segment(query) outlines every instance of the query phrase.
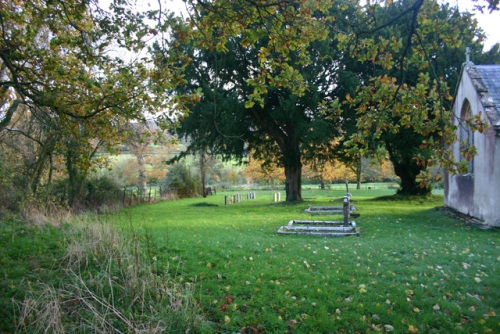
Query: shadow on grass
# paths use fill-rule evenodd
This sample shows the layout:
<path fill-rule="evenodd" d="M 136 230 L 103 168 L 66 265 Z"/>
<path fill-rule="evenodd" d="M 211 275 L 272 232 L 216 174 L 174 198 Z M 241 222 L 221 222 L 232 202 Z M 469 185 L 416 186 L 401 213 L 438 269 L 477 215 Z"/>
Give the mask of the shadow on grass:
<path fill-rule="evenodd" d="M 219 205 L 218 204 L 203 202 L 199 203 L 195 203 L 190 205 L 190 206 L 199 207 L 219 207 Z"/>
<path fill-rule="evenodd" d="M 436 195 L 427 195 L 423 196 L 413 195 L 405 195 L 393 194 L 395 195 L 390 195 L 377 197 L 368 199 L 360 199 L 360 201 L 364 201 L 383 202 L 381 201 L 388 202 L 416 202 L 421 203 L 434 202 L 438 200 L 442 199 L 442 196 Z"/>

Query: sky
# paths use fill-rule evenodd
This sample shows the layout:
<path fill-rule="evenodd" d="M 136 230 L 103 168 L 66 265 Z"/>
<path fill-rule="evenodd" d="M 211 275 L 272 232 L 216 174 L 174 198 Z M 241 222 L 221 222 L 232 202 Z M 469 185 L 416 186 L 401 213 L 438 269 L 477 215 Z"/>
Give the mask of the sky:
<path fill-rule="evenodd" d="M 484 31 L 487 37 L 485 44 L 485 50 L 489 50 L 495 43 L 500 43 L 500 10 L 490 13 L 486 10 L 483 14 L 474 9 L 474 4 L 486 5 L 486 0 L 478 0 L 475 2 L 472 0 L 437 0 L 441 2 L 448 3 L 453 6 L 458 6 L 460 11 L 467 11 L 473 13 L 476 17 L 480 26 Z M 179 13 L 185 12 L 185 5 L 182 0 L 165 0 L 168 10 L 173 10 Z M 109 6 L 110 0 L 98 0 L 106 8 Z M 157 0 L 147 0 L 148 3 L 154 6 Z M 142 4 L 144 0 L 138 0 L 138 3 Z"/>
<path fill-rule="evenodd" d="M 486 4 L 486 0 L 479 0 L 475 3 L 471 0 L 441 0 L 442 2 L 446 2 L 453 6 L 458 6 L 460 11 L 467 11 L 473 13 L 477 19 L 480 27 L 484 30 L 487 37 L 485 44 L 485 50 L 489 50 L 495 43 L 500 43 L 500 11 L 496 11 L 492 13 L 486 10 L 483 14 L 474 9 L 474 4 L 481 4 L 482 5 Z M 184 3 L 180 0 L 167 0 L 167 3 L 170 8 L 168 9 L 174 9 L 180 13 L 185 7 Z"/>
<path fill-rule="evenodd" d="M 487 37 L 485 44 L 485 50 L 489 50 L 493 45 L 500 42 L 500 11 L 498 10 L 491 13 L 487 10 L 482 14 L 473 8 L 475 3 L 471 0 L 444 0 L 453 6 L 458 6 L 460 11 L 467 11 L 473 13 L 478 21 L 480 27 L 484 30 Z M 487 2 L 479 0 L 478 3 L 482 5 Z"/>

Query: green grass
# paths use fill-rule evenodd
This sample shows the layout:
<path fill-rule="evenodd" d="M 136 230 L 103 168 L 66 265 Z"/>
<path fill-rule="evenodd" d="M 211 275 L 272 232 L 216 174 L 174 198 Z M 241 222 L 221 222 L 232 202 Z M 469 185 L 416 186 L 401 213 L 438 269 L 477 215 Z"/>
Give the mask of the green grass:
<path fill-rule="evenodd" d="M 58 229 L 48 226 L 41 227 L 27 224 L 16 220 L 9 220 L 0 222 L 0 332 L 5 333 L 14 332 L 18 311 L 18 302 L 26 298 L 26 293 L 31 285 L 41 281 L 52 281 L 57 279 L 57 270 L 59 266 L 59 261 L 64 251 L 63 245 L 64 234 Z"/>
<path fill-rule="evenodd" d="M 246 200 L 246 192 L 242 191 L 243 203 L 224 206 L 225 192 L 205 198 L 189 199 L 127 208 L 117 214 L 102 217 L 95 227 L 78 228 L 73 224 L 57 228 L 47 226 L 39 227 L 13 220 L 0 222 L 0 333 L 48 331 L 64 327 L 68 333 L 93 323 L 94 332 L 106 332 L 99 319 L 111 319 L 113 326 L 130 331 L 150 325 L 167 332 L 238 333 L 345 333 L 388 331 L 399 333 L 475 333 L 500 332 L 500 320 L 497 315 L 500 305 L 500 284 L 498 278 L 500 251 L 498 230 L 482 230 L 447 216 L 438 207 L 442 206 L 442 196 L 435 195 L 424 199 L 402 199 L 393 195 L 395 190 L 375 185 L 370 189 L 352 190 L 354 204 L 361 215 L 356 221 L 361 230 L 361 237 L 327 238 L 275 234 L 277 229 L 292 219 L 341 219 L 333 216 L 310 216 L 303 211 L 309 205 L 337 205 L 346 191 L 343 187 L 322 191 L 314 187 L 303 191 L 305 202 L 298 204 L 273 203 L 273 192 L 258 191 L 256 200 Z M 120 228 L 129 237 L 119 242 L 114 238 L 124 235 L 107 229 L 108 225 Z M 45 312 L 51 308 L 64 312 L 60 318 L 53 312 Z M 129 320 L 119 322 L 116 314 Z M 177 302 L 186 298 L 181 307 Z"/>
<path fill-rule="evenodd" d="M 247 200 L 243 191 L 243 203 L 225 206 L 223 192 L 207 198 L 189 199 L 131 208 L 116 216 L 119 226 L 137 225 L 148 228 L 156 246 L 154 256 L 162 270 L 175 271 L 178 282 L 188 284 L 195 283 L 200 307 L 215 333 L 252 332 L 283 333 L 289 331 L 304 333 L 391 331 L 397 332 L 444 333 L 499 332 L 500 285 L 498 278 L 500 255 L 498 230 L 482 230 L 451 218 L 436 208 L 442 206 L 442 196 L 433 196 L 426 199 L 398 200 L 394 197 L 381 197 L 394 194 L 392 189 L 374 189 L 352 190 L 354 204 L 361 215 L 356 221 L 361 230 L 361 237 L 327 238 L 304 236 L 276 235 L 276 230 L 292 219 L 311 219 L 303 210 L 309 205 L 331 205 L 333 200 L 339 201 L 346 189 L 325 191 L 310 189 L 304 191 L 305 202 L 294 205 L 272 202 L 273 192 L 257 192 L 257 200 Z M 332 220 L 328 215 L 314 218 Z"/>

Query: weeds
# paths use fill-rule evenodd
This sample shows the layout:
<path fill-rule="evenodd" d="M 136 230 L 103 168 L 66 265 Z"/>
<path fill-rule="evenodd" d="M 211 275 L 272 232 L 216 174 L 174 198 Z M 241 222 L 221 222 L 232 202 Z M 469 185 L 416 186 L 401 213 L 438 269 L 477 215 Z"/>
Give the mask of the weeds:
<path fill-rule="evenodd" d="M 96 217 L 82 217 L 78 223 L 74 222 L 65 234 L 68 238 L 62 267 L 57 271 L 60 275 L 57 282 L 32 284 L 25 299 L 21 302 L 17 329 L 19 333 L 47 332 L 54 333 L 77 332 L 110 333 L 175 333 L 196 332 L 200 330 L 203 320 L 198 313 L 197 301 L 194 297 L 195 291 L 194 285 L 177 283 L 166 271 L 157 270 L 154 259 L 148 259 L 143 246 L 147 237 L 134 230 L 125 234 L 117 230 L 108 222 L 99 221 Z"/>

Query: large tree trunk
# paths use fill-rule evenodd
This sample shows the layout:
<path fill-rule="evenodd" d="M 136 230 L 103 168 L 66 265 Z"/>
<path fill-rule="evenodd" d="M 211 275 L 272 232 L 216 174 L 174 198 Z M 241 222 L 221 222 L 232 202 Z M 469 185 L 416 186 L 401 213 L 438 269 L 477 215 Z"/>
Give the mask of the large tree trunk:
<path fill-rule="evenodd" d="M 300 145 L 299 141 L 288 138 L 284 138 L 281 147 L 282 160 L 285 172 L 285 181 L 286 201 L 291 202 L 302 201 L 301 188 L 301 179 L 302 167 Z"/>
<path fill-rule="evenodd" d="M 425 138 L 413 132 L 412 129 L 402 129 L 398 133 L 388 135 L 385 142 L 387 151 L 388 151 L 390 160 L 393 164 L 395 174 L 401 179 L 400 189 L 398 190 L 398 194 L 405 195 L 426 195 L 431 192 L 431 188 L 428 186 L 421 187 L 420 183 L 416 180 L 420 173 L 420 172 L 426 169 L 426 165 L 417 163 L 415 156 L 418 154 L 426 156 L 424 152 L 418 148 L 419 146 Z"/>
<path fill-rule="evenodd" d="M 420 184 L 417 180 L 417 178 L 420 173 L 424 168 L 416 163 L 407 163 L 397 162 L 391 161 L 393 162 L 395 174 L 401 179 L 400 189 L 398 190 L 398 194 L 405 195 L 427 195 L 431 193 L 431 188 L 427 186 L 423 187 Z"/>
<path fill-rule="evenodd" d="M 361 189 L 361 185 L 362 167 L 362 158 L 360 157 L 356 164 L 356 168 L 355 172 L 356 176 L 356 189 L 359 190 Z"/>
<path fill-rule="evenodd" d="M 286 179 L 285 183 L 286 197 L 286 201 L 289 202 L 298 201 L 302 201 L 301 190 L 301 174 L 302 166 L 300 161 L 296 164 L 285 166 L 285 171 Z"/>

